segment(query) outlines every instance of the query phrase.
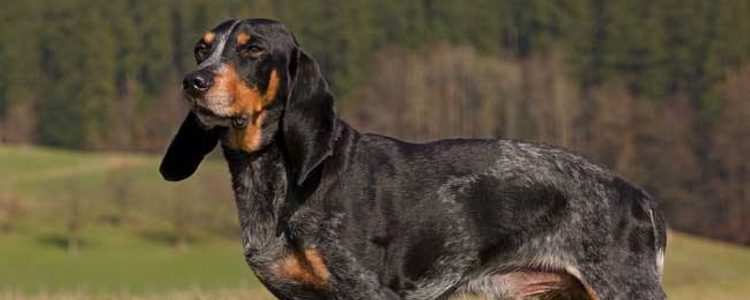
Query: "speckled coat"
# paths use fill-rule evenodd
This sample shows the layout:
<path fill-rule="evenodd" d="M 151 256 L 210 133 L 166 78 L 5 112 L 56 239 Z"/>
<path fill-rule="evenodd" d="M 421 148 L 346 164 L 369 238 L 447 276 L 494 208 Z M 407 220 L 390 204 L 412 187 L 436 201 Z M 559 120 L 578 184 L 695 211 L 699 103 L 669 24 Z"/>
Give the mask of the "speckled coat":
<path fill-rule="evenodd" d="M 204 155 L 217 144 L 221 144 L 230 170 L 242 232 L 243 249 L 249 266 L 274 295 L 282 299 L 443 299 L 458 293 L 484 294 L 494 299 L 519 299 L 534 295 L 563 299 L 665 299 L 660 283 L 666 240 L 665 222 L 655 200 L 620 177 L 582 157 L 551 146 L 504 140 L 456 139 L 417 144 L 378 135 L 360 133 L 335 116 L 332 97 L 315 61 L 299 49 L 297 42 L 283 25 L 274 21 L 255 19 L 225 22 L 211 32 L 212 50 L 200 63 L 197 73 L 221 76 L 231 67 L 238 84 L 257 91 L 255 98 L 240 93 L 223 100 L 237 107 L 260 107 L 259 111 L 226 111 L 206 103 L 206 94 L 222 87 L 186 87 L 195 104 L 165 155 L 161 170 L 168 180 L 181 180 L 193 174 Z M 245 54 L 244 43 L 258 43 L 250 59 Z M 260 101 L 260 105 L 237 105 L 238 101 Z M 237 138 L 246 134 L 253 125 L 253 139 Z"/>

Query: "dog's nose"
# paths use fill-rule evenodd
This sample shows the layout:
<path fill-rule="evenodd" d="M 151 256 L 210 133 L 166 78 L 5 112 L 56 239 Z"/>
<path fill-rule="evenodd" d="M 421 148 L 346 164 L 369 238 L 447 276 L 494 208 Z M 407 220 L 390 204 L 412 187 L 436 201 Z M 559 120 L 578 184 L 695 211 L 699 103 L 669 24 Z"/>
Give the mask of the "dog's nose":
<path fill-rule="evenodd" d="M 203 72 L 196 72 L 189 75 L 184 79 L 183 84 L 183 89 L 189 92 L 196 93 L 200 93 L 204 92 L 209 89 L 212 84 L 211 77 Z"/>

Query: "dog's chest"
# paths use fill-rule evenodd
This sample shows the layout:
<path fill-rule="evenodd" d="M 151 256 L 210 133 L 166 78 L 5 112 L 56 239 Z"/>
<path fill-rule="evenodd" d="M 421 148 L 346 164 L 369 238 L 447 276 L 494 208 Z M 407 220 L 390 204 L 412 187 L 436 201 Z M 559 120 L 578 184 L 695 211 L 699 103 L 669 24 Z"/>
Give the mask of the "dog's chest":
<path fill-rule="evenodd" d="M 275 226 L 269 227 L 262 224 L 252 222 L 249 218 L 243 225 L 243 241 L 247 263 L 264 285 L 276 295 L 282 298 L 303 295 L 307 295 L 311 298 L 323 298 L 331 290 L 331 279 L 333 270 L 329 268 L 330 259 L 324 256 L 325 251 L 315 238 L 309 237 L 310 229 L 297 223 L 304 221 L 293 218 L 291 227 L 301 230 L 295 230 L 276 236 Z M 289 235 L 298 237 L 293 241 L 286 237 Z M 304 219 L 305 224 L 309 219 Z M 305 215 L 304 211 L 301 215 Z"/>
<path fill-rule="evenodd" d="M 242 236 L 246 244 L 245 250 L 246 260 L 249 266 L 264 285 L 277 296 L 283 298 L 302 295 L 308 295 L 313 298 L 321 298 L 330 288 L 330 281 L 331 273 L 320 250 L 314 247 L 303 247 L 298 249 L 284 242 L 284 238 L 268 239 L 264 240 L 249 236 Z"/>

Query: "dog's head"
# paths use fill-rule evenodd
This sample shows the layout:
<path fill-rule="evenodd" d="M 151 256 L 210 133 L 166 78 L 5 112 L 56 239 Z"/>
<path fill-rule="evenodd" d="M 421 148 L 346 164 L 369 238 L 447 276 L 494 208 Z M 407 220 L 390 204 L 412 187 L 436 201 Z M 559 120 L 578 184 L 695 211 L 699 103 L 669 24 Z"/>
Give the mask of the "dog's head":
<path fill-rule="evenodd" d="M 164 178 L 171 181 L 183 180 L 193 174 L 205 155 L 221 141 L 226 147 L 241 151 L 254 152 L 273 142 L 282 143 L 288 166 L 297 183 L 301 184 L 310 172 L 331 154 L 335 116 L 333 108 L 333 98 L 316 62 L 300 49 L 293 35 L 279 22 L 261 19 L 230 20 L 205 33 L 195 46 L 194 52 L 198 67 L 183 80 L 183 90 L 191 108 L 163 158 L 160 171 Z"/>

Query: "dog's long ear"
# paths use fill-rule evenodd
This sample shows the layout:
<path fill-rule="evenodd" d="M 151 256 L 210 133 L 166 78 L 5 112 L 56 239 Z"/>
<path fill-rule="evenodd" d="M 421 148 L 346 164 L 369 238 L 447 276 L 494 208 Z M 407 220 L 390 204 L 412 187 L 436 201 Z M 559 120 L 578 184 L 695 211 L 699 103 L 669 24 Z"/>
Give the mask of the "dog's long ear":
<path fill-rule="evenodd" d="M 298 49 L 293 53 L 288 66 L 289 92 L 285 105 L 282 122 L 282 130 L 285 153 L 294 182 L 299 186 L 303 184 L 309 174 L 319 166 L 332 152 L 334 134 L 335 118 L 333 95 L 330 91 L 327 83 L 322 76 L 319 66 L 310 56 Z"/>
<path fill-rule="evenodd" d="M 172 181 L 180 181 L 192 175 L 198 167 L 205 156 L 217 145 L 219 137 L 218 129 L 206 129 L 201 126 L 197 117 L 194 113 L 189 112 L 169 146 L 162 160 L 159 170 L 165 180 Z"/>

